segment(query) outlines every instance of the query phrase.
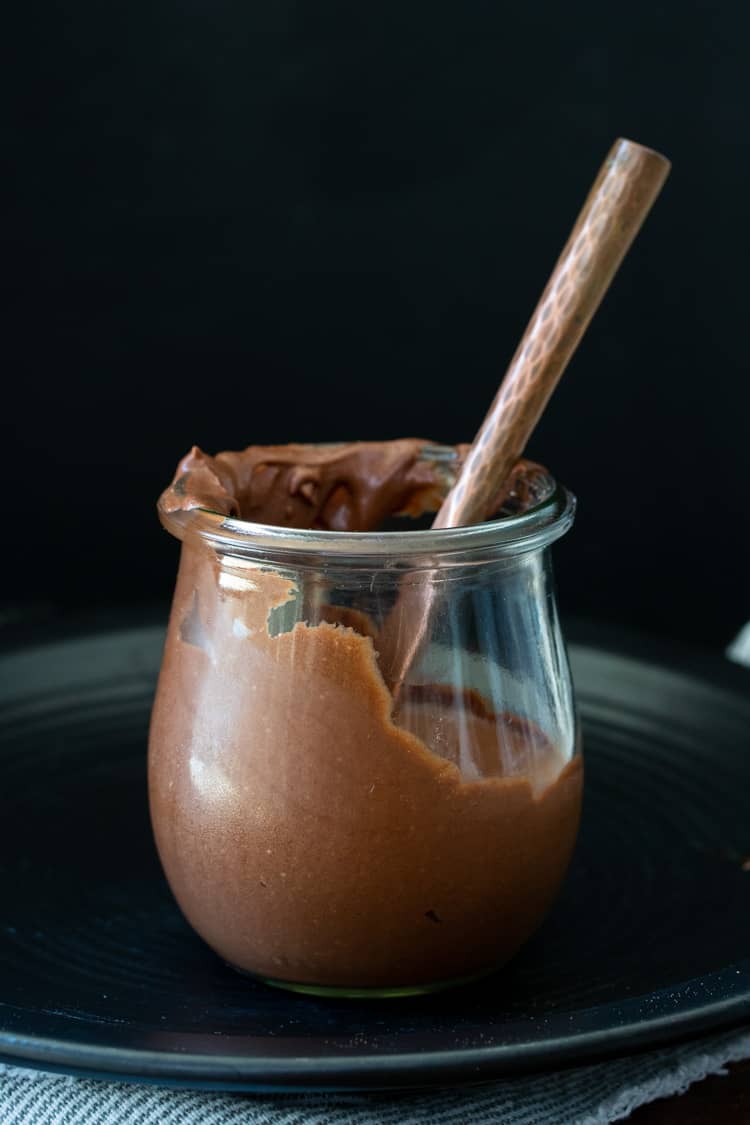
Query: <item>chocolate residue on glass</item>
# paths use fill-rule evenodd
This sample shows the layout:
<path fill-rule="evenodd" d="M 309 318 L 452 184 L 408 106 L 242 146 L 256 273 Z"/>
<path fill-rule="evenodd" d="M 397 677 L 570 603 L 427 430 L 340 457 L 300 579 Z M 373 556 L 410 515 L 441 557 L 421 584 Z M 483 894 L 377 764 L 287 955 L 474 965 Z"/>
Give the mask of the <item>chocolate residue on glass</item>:
<path fill-rule="evenodd" d="M 299 620 L 290 631 L 270 635 L 268 613 L 295 600 L 294 584 L 273 573 L 223 564 L 217 574 L 208 549 L 198 542 L 185 542 L 152 724 L 149 773 L 151 812 L 160 857 L 175 897 L 192 926 L 229 964 L 267 978 L 337 987 L 410 986 L 474 974 L 502 964 L 538 926 L 554 899 L 568 865 L 578 825 L 582 783 L 581 759 L 551 742 L 532 720 L 500 711 L 475 692 L 457 692 L 448 685 L 419 684 L 402 693 L 396 708 L 383 680 L 364 615 L 311 625 Z"/>
<path fill-rule="evenodd" d="M 201 508 L 248 521 L 293 528 L 310 528 L 340 531 L 373 531 L 391 515 L 417 516 L 437 510 L 458 476 L 469 445 L 442 446 L 417 437 L 389 441 L 328 444 L 292 444 L 281 446 L 250 446 L 242 451 L 226 451 L 211 457 L 195 446 L 179 463 L 172 485 L 161 495 L 160 506 L 165 513 Z M 545 468 L 528 460 L 519 461 L 493 505 L 494 516 L 518 515 L 548 496 L 554 484 Z"/>

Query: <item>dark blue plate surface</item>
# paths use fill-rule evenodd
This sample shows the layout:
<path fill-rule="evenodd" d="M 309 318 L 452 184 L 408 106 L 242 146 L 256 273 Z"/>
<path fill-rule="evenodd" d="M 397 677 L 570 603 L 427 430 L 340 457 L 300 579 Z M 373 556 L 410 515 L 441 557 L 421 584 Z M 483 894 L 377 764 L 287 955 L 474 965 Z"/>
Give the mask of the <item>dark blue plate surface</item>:
<path fill-rule="evenodd" d="M 4 1060 L 87 1074 L 232 1089 L 385 1088 L 485 1080 L 502 1073 L 552 1066 L 647 1046 L 750 1018 L 750 677 L 717 659 L 694 671 L 679 659 L 667 666 L 613 653 L 591 642 L 571 648 L 585 735 L 587 790 L 581 839 L 563 895 L 544 927 L 507 969 L 477 985 L 426 998 L 384 1001 L 320 1001 L 264 987 L 230 972 L 192 932 L 172 901 L 153 849 L 146 802 L 145 749 L 149 710 L 161 649 L 162 629 L 147 627 L 99 632 L 17 649 L 0 657 L 0 1052 Z"/>

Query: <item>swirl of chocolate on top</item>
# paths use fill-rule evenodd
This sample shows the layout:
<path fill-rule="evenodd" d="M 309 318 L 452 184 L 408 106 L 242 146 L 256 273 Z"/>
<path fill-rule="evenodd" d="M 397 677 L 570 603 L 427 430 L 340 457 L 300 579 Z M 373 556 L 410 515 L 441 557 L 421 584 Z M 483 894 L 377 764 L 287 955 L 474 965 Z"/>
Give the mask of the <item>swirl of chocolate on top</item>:
<path fill-rule="evenodd" d="M 437 511 L 459 474 L 470 445 L 445 446 L 415 437 L 378 442 L 250 446 L 241 451 L 225 451 L 211 457 L 196 446 L 179 462 L 172 484 L 160 496 L 159 507 L 165 514 L 199 508 L 248 521 L 285 527 L 343 531 L 374 531 L 391 516 L 417 516 Z M 493 518 L 519 514 L 535 506 L 550 494 L 555 485 L 545 467 L 528 460 L 519 460 L 493 504 Z"/>

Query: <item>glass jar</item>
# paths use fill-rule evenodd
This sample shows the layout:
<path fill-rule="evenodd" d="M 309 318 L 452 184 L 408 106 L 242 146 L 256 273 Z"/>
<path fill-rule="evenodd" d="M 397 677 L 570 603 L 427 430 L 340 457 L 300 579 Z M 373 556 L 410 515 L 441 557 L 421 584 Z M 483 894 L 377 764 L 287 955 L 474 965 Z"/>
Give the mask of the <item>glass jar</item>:
<path fill-rule="evenodd" d="M 276 985 L 324 995 L 397 995 L 426 992 L 478 976 L 502 965 L 537 928 L 551 905 L 568 866 L 578 827 L 582 777 L 571 679 L 551 579 L 549 547 L 572 523 L 575 500 L 558 485 L 546 500 L 525 514 L 471 527 L 398 533 L 350 533 L 292 530 L 249 523 L 208 512 L 160 513 L 165 527 L 182 540 L 181 559 L 150 732 L 149 785 L 152 820 L 161 861 L 175 897 L 190 924 L 228 964 Z M 377 656 L 401 622 L 416 638 L 401 682 L 389 689 Z"/>

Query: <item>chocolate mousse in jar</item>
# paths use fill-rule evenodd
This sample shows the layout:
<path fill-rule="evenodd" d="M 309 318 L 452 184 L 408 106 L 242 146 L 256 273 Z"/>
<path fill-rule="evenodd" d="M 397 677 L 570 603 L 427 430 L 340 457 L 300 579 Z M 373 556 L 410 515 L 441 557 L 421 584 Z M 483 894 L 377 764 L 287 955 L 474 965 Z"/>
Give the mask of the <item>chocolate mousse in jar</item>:
<path fill-rule="evenodd" d="M 210 457 L 193 448 L 158 504 L 162 524 L 181 541 L 181 558 L 151 726 L 149 757 L 150 811 L 161 861 L 175 898 L 191 926 L 230 966 L 275 985 L 323 995 L 404 995 L 432 991 L 491 972 L 504 964 L 540 925 L 561 886 L 577 833 L 583 786 L 571 677 L 556 610 L 548 549 L 572 524 L 575 500 L 539 466 L 520 461 L 495 506 L 496 518 L 473 527 L 415 530 L 408 518 L 436 510 L 457 476 L 465 449 L 410 440 L 325 446 L 256 447 Z M 388 654 L 405 632 L 410 640 L 409 662 L 395 679 Z"/>

